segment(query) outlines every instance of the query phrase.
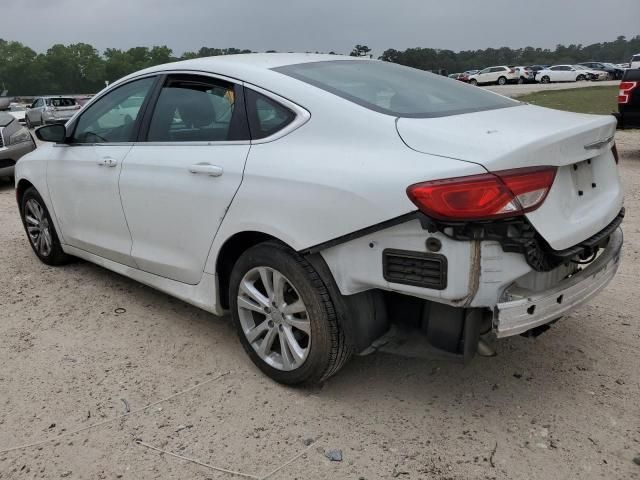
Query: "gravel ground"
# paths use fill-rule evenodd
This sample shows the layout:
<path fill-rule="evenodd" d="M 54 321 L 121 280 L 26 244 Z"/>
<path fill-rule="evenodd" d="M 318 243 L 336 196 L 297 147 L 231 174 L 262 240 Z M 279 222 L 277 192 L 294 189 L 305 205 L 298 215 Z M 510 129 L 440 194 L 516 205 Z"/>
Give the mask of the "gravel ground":
<path fill-rule="evenodd" d="M 619 275 L 603 293 L 536 340 L 519 337 L 503 340 L 496 358 L 477 358 L 468 366 L 442 361 L 404 358 L 383 354 L 355 358 L 334 378 L 319 388 L 296 389 L 281 387 L 262 376 L 243 352 L 227 318 L 218 318 L 82 260 L 58 269 L 41 264 L 30 249 L 19 221 L 12 184 L 0 184 L 0 479 L 60 478 L 79 479 L 225 479 L 234 476 L 147 448 L 138 442 L 221 468 L 236 470 L 258 478 L 299 456 L 269 478 L 284 479 L 523 479 L 625 479 L 640 478 L 640 467 L 632 459 L 640 454 L 640 335 L 637 288 L 640 262 L 640 132 L 619 132 L 620 170 L 627 190 L 624 259 Z M 324 453 L 341 449 L 342 461 L 330 461 Z M 6 452 L 11 448 L 34 443 L 31 447 Z M 174 396 L 145 410 L 141 407 Z"/>

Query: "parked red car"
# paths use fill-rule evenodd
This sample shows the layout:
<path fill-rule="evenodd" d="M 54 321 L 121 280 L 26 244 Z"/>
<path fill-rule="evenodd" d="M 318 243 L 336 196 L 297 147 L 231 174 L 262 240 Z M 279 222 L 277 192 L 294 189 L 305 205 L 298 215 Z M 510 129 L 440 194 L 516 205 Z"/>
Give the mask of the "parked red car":
<path fill-rule="evenodd" d="M 467 83 L 469 82 L 469 77 L 467 73 L 456 73 L 448 75 L 448 77 L 454 79 Z"/>

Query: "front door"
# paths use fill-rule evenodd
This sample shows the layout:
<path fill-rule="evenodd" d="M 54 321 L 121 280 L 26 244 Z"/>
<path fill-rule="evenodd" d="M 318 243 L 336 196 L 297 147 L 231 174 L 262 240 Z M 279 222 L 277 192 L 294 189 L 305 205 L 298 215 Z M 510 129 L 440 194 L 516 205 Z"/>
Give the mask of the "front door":
<path fill-rule="evenodd" d="M 218 228 L 241 182 L 244 166 L 250 147 L 250 143 L 241 87 L 227 81 L 207 76 L 179 74 L 167 76 L 154 108 L 149 108 L 144 123 L 149 127 L 124 160 L 120 184 L 123 208 L 132 234 L 132 258 L 142 270 L 188 284 L 196 284 L 200 281 L 208 253 Z"/>
<path fill-rule="evenodd" d="M 53 155 L 47 169 L 47 180 L 55 213 L 59 221 L 65 243 L 119 263 L 135 266 L 130 257 L 131 237 L 123 212 L 118 184 L 123 162 L 132 147 L 133 136 L 136 132 L 137 118 L 143 101 L 156 79 L 149 77 L 129 83 L 111 91 L 91 105 L 78 119 L 67 144 L 52 146 Z M 119 114 L 122 104 L 128 105 L 137 104 L 137 109 L 129 108 L 129 116 L 125 118 Z"/>

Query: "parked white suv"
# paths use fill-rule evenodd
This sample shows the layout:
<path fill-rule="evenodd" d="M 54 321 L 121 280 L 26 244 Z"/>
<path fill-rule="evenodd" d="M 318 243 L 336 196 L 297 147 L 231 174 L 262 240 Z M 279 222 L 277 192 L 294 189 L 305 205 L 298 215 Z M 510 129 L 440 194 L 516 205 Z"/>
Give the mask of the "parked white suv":
<path fill-rule="evenodd" d="M 489 67 L 482 70 L 476 74 L 469 77 L 469 82 L 471 85 L 488 84 L 494 84 L 503 85 L 510 83 L 518 82 L 519 78 L 518 72 L 514 69 L 507 66 L 496 66 L 492 67 Z"/>
<path fill-rule="evenodd" d="M 622 243 L 623 200 L 614 145 L 615 117 L 567 113 L 526 104 L 440 76 L 386 62 L 328 55 L 259 54 L 196 59 L 149 68 L 120 80 L 96 96 L 68 124 L 42 127 L 35 134 L 47 143 L 16 164 L 18 208 L 34 253 L 45 263 L 58 266 L 74 255 L 132 278 L 216 314 L 230 312 L 242 344 L 257 366 L 280 383 L 318 382 L 336 373 L 352 353 L 366 352 L 392 339 L 392 324 L 401 324 L 415 338 L 468 360 L 479 350 L 491 352 L 497 338 L 541 330 L 602 290 L 617 273 Z"/>

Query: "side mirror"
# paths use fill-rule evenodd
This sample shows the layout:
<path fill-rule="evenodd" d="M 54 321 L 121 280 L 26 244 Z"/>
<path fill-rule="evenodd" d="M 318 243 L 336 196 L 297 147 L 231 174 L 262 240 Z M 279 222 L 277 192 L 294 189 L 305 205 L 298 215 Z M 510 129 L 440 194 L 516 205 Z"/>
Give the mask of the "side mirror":
<path fill-rule="evenodd" d="M 52 124 L 54 125 L 49 125 L 38 128 L 35 132 L 37 138 L 45 142 L 64 143 L 66 139 L 66 129 L 64 125 L 58 124 Z"/>

